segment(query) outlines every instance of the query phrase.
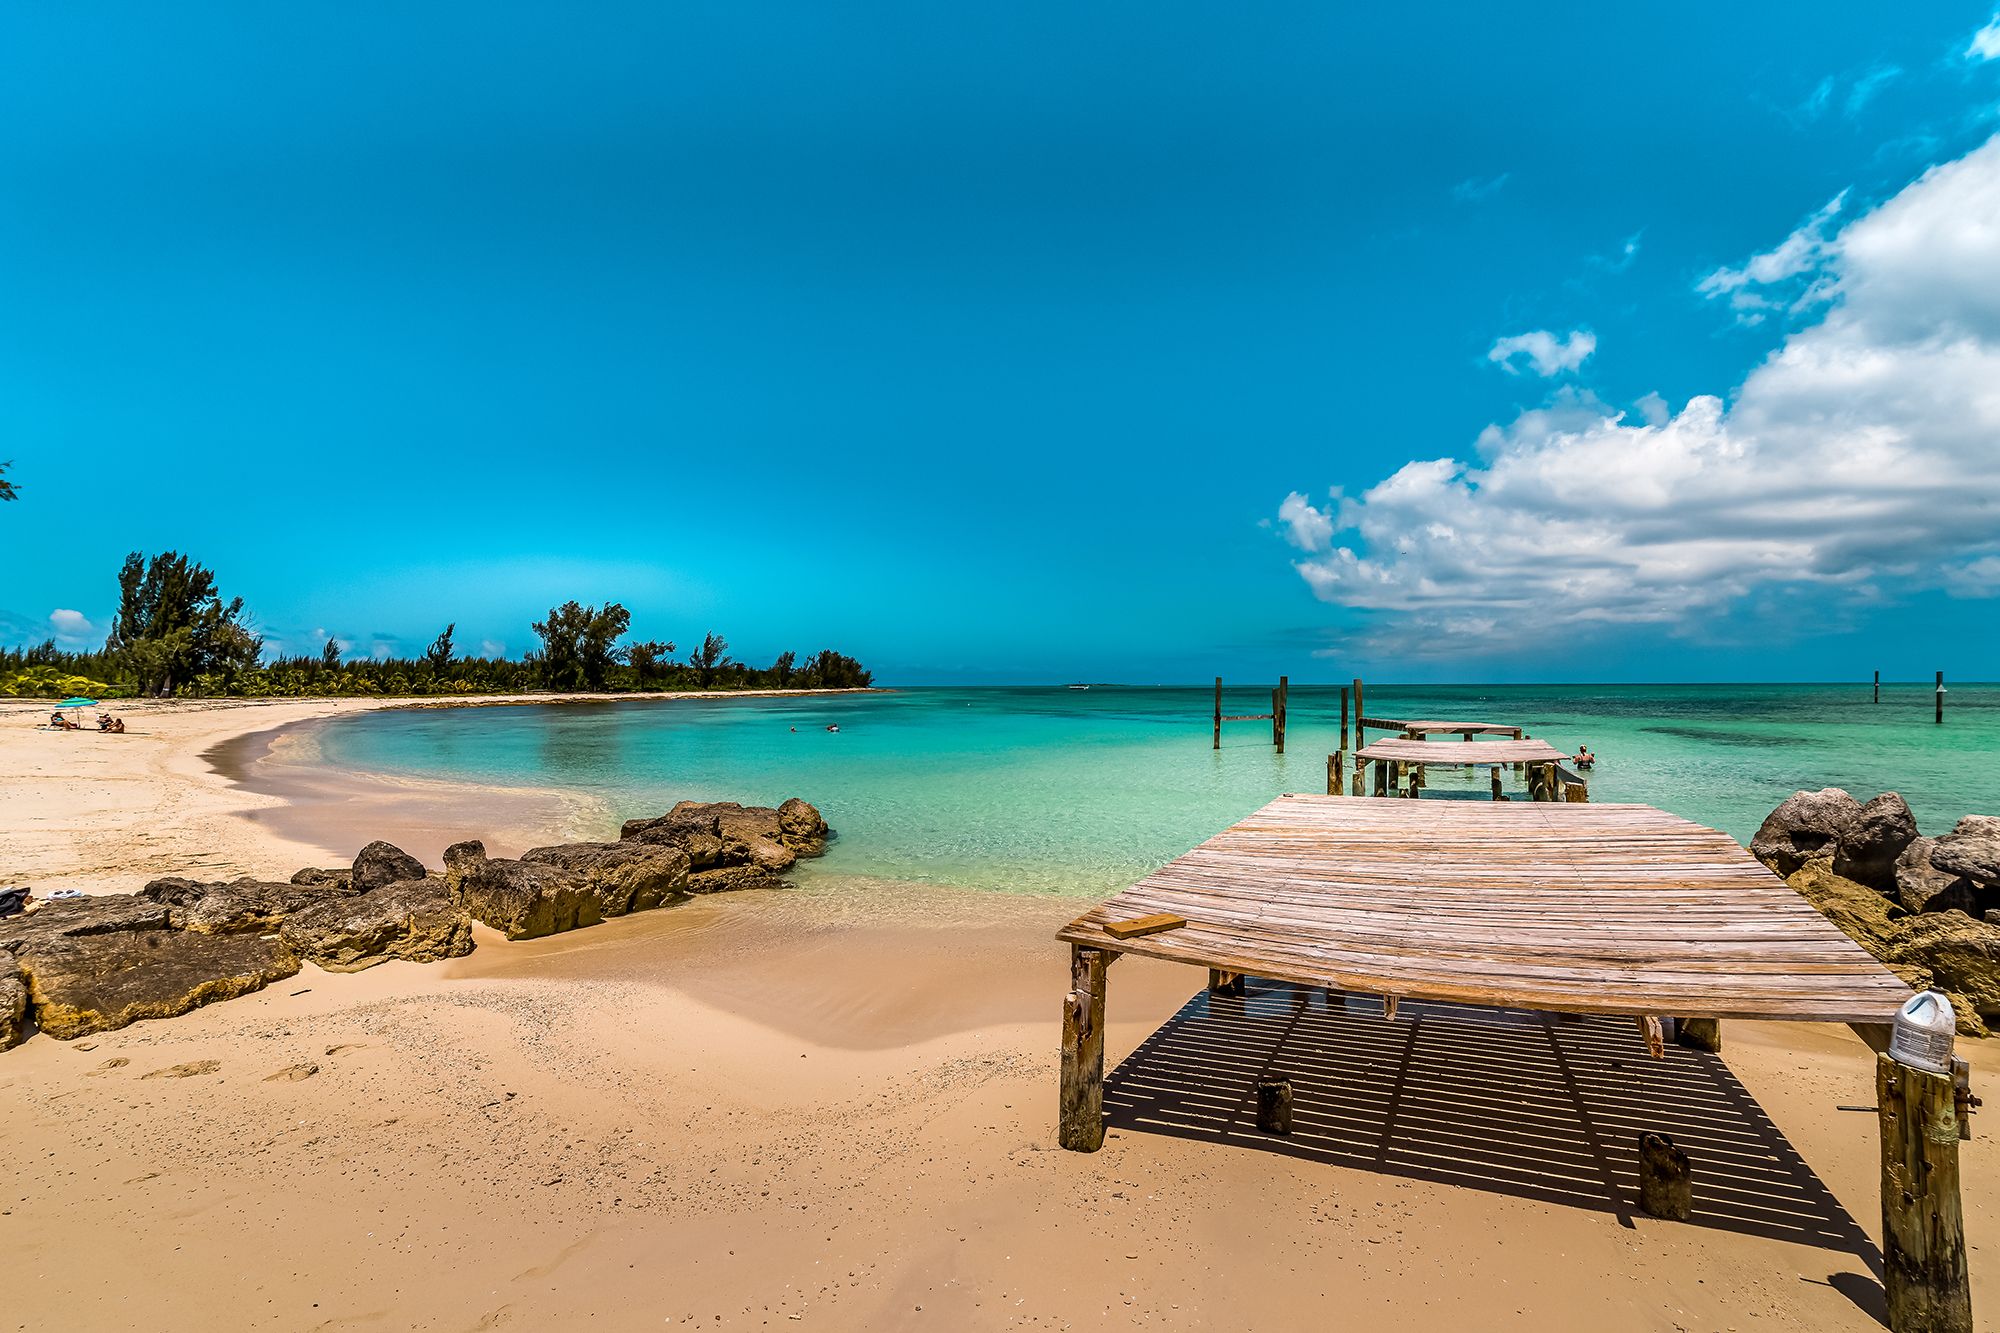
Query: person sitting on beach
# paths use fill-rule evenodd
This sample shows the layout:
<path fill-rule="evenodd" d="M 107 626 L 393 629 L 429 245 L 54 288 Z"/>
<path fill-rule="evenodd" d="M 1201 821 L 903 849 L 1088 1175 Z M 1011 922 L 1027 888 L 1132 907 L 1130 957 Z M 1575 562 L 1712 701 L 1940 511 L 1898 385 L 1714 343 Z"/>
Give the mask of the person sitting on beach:
<path fill-rule="evenodd" d="M 111 715 L 107 713 L 100 713 L 97 720 L 97 724 L 101 732 L 108 732 L 112 730 L 112 719 Z"/>
<path fill-rule="evenodd" d="M 110 721 L 108 730 L 114 734 L 123 734 L 126 729 L 123 719 L 114 717 Z"/>

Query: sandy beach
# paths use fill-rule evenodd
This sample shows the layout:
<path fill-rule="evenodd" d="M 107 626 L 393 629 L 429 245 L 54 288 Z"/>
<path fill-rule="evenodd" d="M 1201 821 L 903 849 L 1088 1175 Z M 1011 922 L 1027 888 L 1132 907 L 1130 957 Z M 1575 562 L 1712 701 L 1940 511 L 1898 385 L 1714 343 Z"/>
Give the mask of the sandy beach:
<path fill-rule="evenodd" d="M 1722 1061 L 1675 1047 L 1654 1067 L 1632 1027 L 1404 1006 L 1441 1044 L 1401 1057 L 1409 1095 L 1378 1105 L 1380 1011 L 1266 987 L 1212 1015 L 1194 970 L 1129 958 L 1113 969 L 1109 1011 L 1111 1133 L 1096 1156 L 1054 1148 L 1056 1022 L 1067 956 L 1052 934 L 1083 902 L 827 877 L 797 891 L 727 894 L 538 941 L 509 942 L 479 927 L 477 953 L 448 964 L 388 963 L 351 976 L 307 970 L 256 995 L 69 1044 L 39 1036 L 0 1057 L 0 1232 L 11 1260 L 3 1325 L 19 1329 L 984 1328 L 1863 1329 L 1880 1326 L 1876 1117 L 1870 1055 L 1844 1028 L 1730 1022 Z M 377 704 L 317 701 L 132 707 L 123 738 L 32 731 L 34 707 L 0 707 L 1 881 L 128 891 L 159 873 L 286 875 L 385 836 L 430 861 L 443 840 L 482 835 L 501 848 L 602 831 L 618 815 L 552 795 L 291 771 L 283 729 Z M 1327 1137 L 1281 1144 L 1255 1134 L 1227 1093 L 1301 1032 L 1332 1074 Z M 1622 1196 L 1634 1093 L 1648 1091 L 1698 1159 L 1695 1223 L 1655 1222 Z M 1962 1157 L 1975 1308 L 2000 1299 L 1996 1173 L 1981 1125 Z M 1207 1051 L 1193 1037 L 1215 1020 L 1244 1035 Z M 1566 1085 L 1537 1051 L 1577 1052 Z M 1992 1062 L 1979 1043 L 1960 1043 L 1980 1080 Z"/>

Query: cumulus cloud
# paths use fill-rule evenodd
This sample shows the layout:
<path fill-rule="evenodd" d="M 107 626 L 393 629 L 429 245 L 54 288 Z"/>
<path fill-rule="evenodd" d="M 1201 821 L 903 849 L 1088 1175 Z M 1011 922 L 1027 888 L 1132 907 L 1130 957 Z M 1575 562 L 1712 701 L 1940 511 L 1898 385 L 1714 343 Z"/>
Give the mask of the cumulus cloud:
<path fill-rule="evenodd" d="M 88 651 L 102 647 L 107 631 L 80 611 L 58 608 L 43 616 L 35 616 L 0 610 L 0 646 L 27 646 L 53 639 L 60 648 L 69 651 Z"/>
<path fill-rule="evenodd" d="M 1690 625 L 1760 595 L 1823 591 L 1822 607 L 1922 586 L 1979 596 L 2000 576 L 2000 470 L 1992 466 L 2000 433 L 2000 136 L 1959 160 L 1937 167 L 1836 234 L 1827 233 L 1838 199 L 1784 245 L 1703 286 L 1733 292 L 1790 280 L 1818 290 L 1815 321 L 1795 331 L 1728 396 L 1697 395 L 1674 413 L 1653 395 L 1627 414 L 1576 391 L 1479 436 L 1477 460 L 1418 459 L 1340 507 L 1324 545 L 1293 562 L 1319 598 L 1505 648 L 1607 625 Z"/>
<path fill-rule="evenodd" d="M 1504 367 L 1511 373 L 1520 374 L 1523 360 L 1539 375 L 1545 378 L 1576 369 L 1596 350 L 1596 335 L 1584 330 L 1574 330 L 1564 339 L 1544 329 L 1497 339 L 1488 352 L 1488 360 Z"/>
<path fill-rule="evenodd" d="M 1972 36 L 1964 54 L 1968 60 L 1983 62 L 2000 59 L 2000 12 L 1996 12 L 1992 19 Z"/>
<path fill-rule="evenodd" d="M 1278 513 L 1279 521 L 1284 525 L 1287 539 L 1294 546 L 1303 551 L 1314 552 L 1326 549 L 1334 529 L 1333 520 L 1330 514 L 1313 506 L 1303 494 L 1292 492 L 1281 502 Z"/>

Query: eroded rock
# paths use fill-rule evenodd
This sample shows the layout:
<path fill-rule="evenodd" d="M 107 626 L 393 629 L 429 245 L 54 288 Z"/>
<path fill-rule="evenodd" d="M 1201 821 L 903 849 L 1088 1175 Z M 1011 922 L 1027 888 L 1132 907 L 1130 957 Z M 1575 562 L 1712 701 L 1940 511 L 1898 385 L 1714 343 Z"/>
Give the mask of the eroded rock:
<path fill-rule="evenodd" d="M 520 858 L 523 862 L 554 867 L 576 875 L 584 888 L 597 896 L 604 918 L 650 909 L 686 896 L 691 865 L 688 854 L 677 846 L 634 841 L 622 842 L 565 844 L 531 849 Z"/>
<path fill-rule="evenodd" d="M 184 929 L 217 933 L 250 931 L 265 932 L 276 930 L 291 915 L 326 902 L 351 897 L 345 889 L 245 879 L 208 886 L 202 895 L 182 905 L 176 913 L 177 923 Z"/>
<path fill-rule="evenodd" d="M 296 871 L 289 881 L 294 885 L 341 889 L 353 893 L 353 873 L 351 867 L 333 867 L 329 868 L 307 867 Z"/>
<path fill-rule="evenodd" d="M 393 958 L 422 963 L 466 955 L 474 949 L 466 908 L 442 877 L 424 877 L 379 886 L 359 895 L 336 894 L 285 919 L 279 933 L 286 945 L 300 956 L 329 971 L 354 972 Z"/>
<path fill-rule="evenodd" d="M 1857 825 L 1862 807 L 1848 792 L 1833 787 L 1816 792 L 1798 791 L 1784 801 L 1764 821 L 1749 845 L 1751 853 L 1782 877 L 1790 877 L 1810 860 L 1834 858 L 1841 838 Z"/>
<path fill-rule="evenodd" d="M 593 925 L 604 919 L 601 901 L 576 871 L 555 865 L 486 857 L 482 843 L 476 841 L 452 845 L 445 853 L 446 879 L 473 918 L 516 939 L 533 938 Z"/>
<path fill-rule="evenodd" d="M 298 958 L 278 940 L 252 934 L 216 934 L 159 928 L 58 935 L 31 942 L 15 953 L 38 1026 L 61 1040 L 119 1028 L 143 1019 L 171 1017 L 214 1002 L 246 994 L 298 972 Z"/>
<path fill-rule="evenodd" d="M 1838 831 L 1833 869 L 1839 874 L 1887 894 L 1898 890 L 1897 871 L 1899 858 L 1918 836 L 1917 824 L 1901 794 L 1892 791 L 1880 794 L 1860 806 L 1854 817 Z"/>
<path fill-rule="evenodd" d="M 138 895 L 120 894 L 89 896 L 48 902 L 33 912 L 0 920 L 0 949 L 16 952 L 51 941 L 133 931 L 165 929 L 171 924 L 170 907 Z"/>
<path fill-rule="evenodd" d="M 351 873 L 351 886 L 356 893 L 366 893 L 389 884 L 420 880 L 428 873 L 421 862 L 388 842 L 377 840 L 364 847 L 356 856 Z"/>
<path fill-rule="evenodd" d="M 28 994 L 25 982 L 12 954 L 0 950 L 0 1050 L 5 1050 L 21 1043 L 28 1034 Z"/>
<path fill-rule="evenodd" d="M 1891 949 L 1891 961 L 1920 966 L 1929 971 L 1932 987 L 1946 992 L 1959 1016 L 1959 1032 L 1973 1035 L 1986 1036 L 1988 1023 L 2000 1022 L 2000 928 L 1955 910 L 1919 915 L 1900 922 Z"/>
<path fill-rule="evenodd" d="M 1961 910 L 1973 915 L 1977 910 L 1978 896 L 1971 883 L 1960 876 L 1939 870 L 1932 864 L 1931 853 L 1935 840 L 1919 836 L 1908 845 L 1897 861 L 1895 869 L 1895 899 L 1909 912 Z"/>
<path fill-rule="evenodd" d="M 1937 839 L 1931 851 L 1931 864 L 1940 871 L 1967 878 L 1982 886 L 2000 888 L 2000 819 L 1992 816 L 1970 815 L 1961 819 L 1951 832 Z"/>

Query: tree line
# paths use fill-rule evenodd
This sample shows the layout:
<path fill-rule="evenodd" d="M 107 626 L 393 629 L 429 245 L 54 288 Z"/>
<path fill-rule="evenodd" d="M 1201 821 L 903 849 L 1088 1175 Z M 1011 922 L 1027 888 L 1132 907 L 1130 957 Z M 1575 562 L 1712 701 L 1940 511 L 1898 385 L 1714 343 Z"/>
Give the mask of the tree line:
<path fill-rule="evenodd" d="M 857 660 L 828 647 L 801 659 L 789 650 L 761 668 L 733 658 L 726 639 L 711 631 L 681 659 L 672 641 L 625 642 L 631 613 L 616 601 L 598 607 L 567 601 L 530 626 L 541 647 L 519 659 L 462 655 L 451 623 L 416 657 L 348 657 L 334 637 L 316 654 L 265 655 L 265 639 L 252 628 L 242 598 L 223 599 L 213 572 L 178 551 L 148 556 L 135 552 L 120 567 L 118 611 L 102 648 L 79 652 L 60 649 L 53 638 L 29 647 L 0 650 L 0 694 L 21 696 L 66 695 L 220 696 L 461 695 L 547 691 L 623 691 L 863 688 L 873 677 Z"/>

